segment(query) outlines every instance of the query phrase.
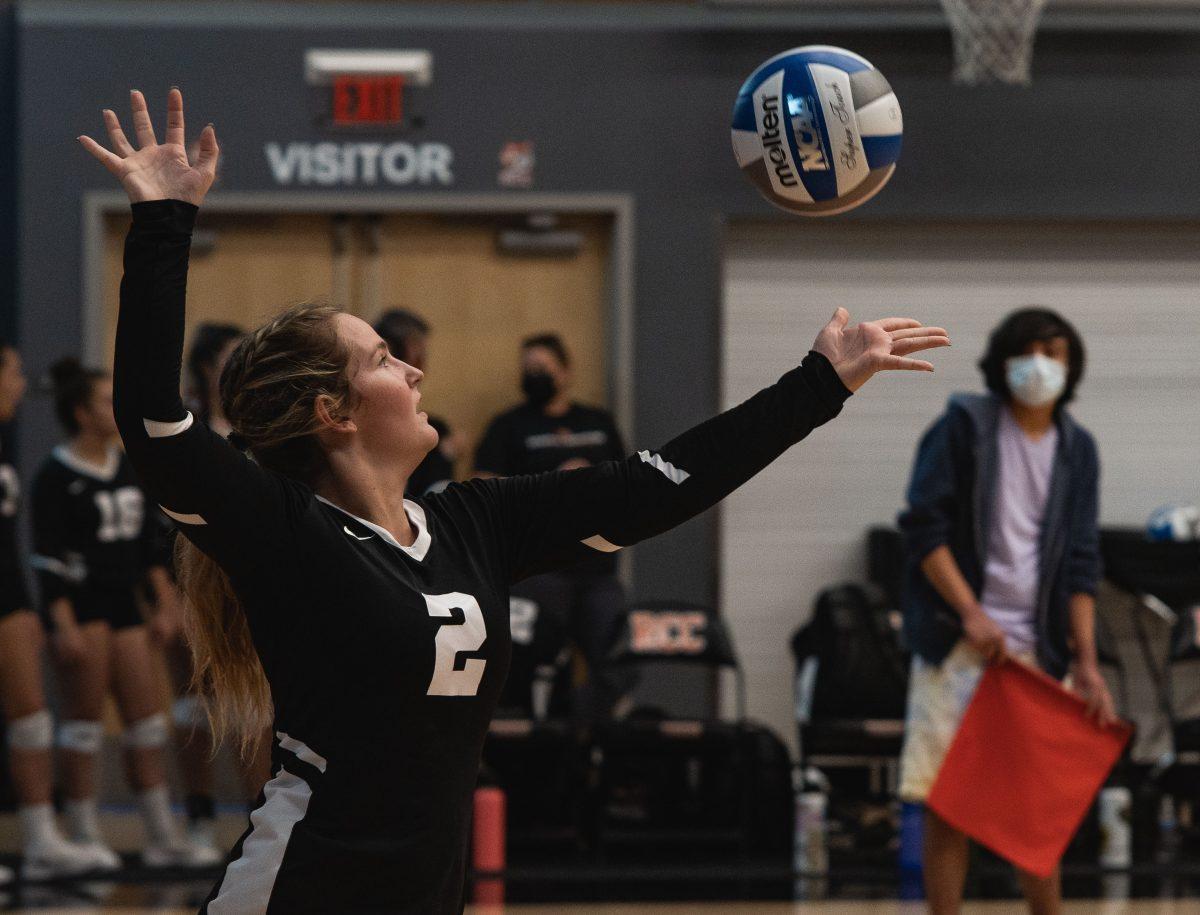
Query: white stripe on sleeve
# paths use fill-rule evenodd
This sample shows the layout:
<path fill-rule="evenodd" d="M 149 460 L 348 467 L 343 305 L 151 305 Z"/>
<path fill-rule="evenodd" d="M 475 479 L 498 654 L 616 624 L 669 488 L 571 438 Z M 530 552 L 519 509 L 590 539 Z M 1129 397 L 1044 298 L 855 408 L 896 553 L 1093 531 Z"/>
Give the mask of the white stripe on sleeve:
<path fill-rule="evenodd" d="M 190 428 L 193 422 L 193 416 L 189 411 L 183 420 L 172 422 L 163 422 L 143 418 L 143 423 L 149 438 L 164 438 L 180 434 Z"/>
<path fill-rule="evenodd" d="M 203 517 L 197 514 L 177 513 L 172 511 L 164 506 L 159 506 L 166 515 L 172 519 L 183 524 L 198 525 L 206 525 L 207 523 Z"/>
<path fill-rule="evenodd" d="M 668 462 L 664 461 L 659 454 L 652 454 L 648 451 L 642 451 L 638 453 L 640 459 L 662 473 L 675 484 L 680 484 L 689 478 L 690 474 Z"/>
<path fill-rule="evenodd" d="M 296 755 L 300 760 L 313 766 L 323 773 L 326 771 L 327 760 L 304 743 L 292 737 L 281 731 L 277 731 L 276 736 L 279 740 L 282 748 Z"/>
<path fill-rule="evenodd" d="M 581 542 L 585 545 L 597 550 L 608 553 L 615 552 L 623 548 L 622 547 L 612 543 L 601 535 L 597 534 L 585 539 Z"/>

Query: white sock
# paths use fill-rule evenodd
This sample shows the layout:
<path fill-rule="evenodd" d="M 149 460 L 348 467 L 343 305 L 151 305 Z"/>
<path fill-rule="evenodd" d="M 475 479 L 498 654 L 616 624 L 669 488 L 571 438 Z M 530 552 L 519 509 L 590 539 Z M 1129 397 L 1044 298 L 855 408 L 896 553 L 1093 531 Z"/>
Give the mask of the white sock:
<path fill-rule="evenodd" d="M 55 817 L 53 806 L 49 803 L 19 806 L 19 819 L 23 842 L 25 848 L 46 844 L 53 844 L 61 840 Z"/>
<path fill-rule="evenodd" d="M 144 790 L 139 796 L 139 802 L 149 842 L 153 844 L 177 844 L 179 836 L 176 824 L 171 810 L 168 790 L 165 784 Z"/>
<path fill-rule="evenodd" d="M 79 800 L 66 799 L 64 806 L 67 819 L 70 838 L 74 841 L 87 843 L 94 842 L 104 843 L 98 821 L 98 805 L 95 797 L 88 797 Z"/>

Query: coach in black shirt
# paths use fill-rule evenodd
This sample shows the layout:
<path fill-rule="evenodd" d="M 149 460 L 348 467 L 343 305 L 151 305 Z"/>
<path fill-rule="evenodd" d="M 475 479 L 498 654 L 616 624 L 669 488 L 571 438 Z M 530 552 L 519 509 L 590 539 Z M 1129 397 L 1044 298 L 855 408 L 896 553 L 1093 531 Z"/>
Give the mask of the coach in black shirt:
<path fill-rule="evenodd" d="M 525 339 L 521 347 L 522 389 L 526 399 L 523 403 L 496 417 L 490 424 L 475 454 L 475 471 L 478 476 L 508 476 L 582 467 L 624 456 L 624 447 L 611 415 L 605 410 L 576 403 L 570 399 L 570 359 L 562 341 L 557 334 L 543 334 Z"/>
<path fill-rule="evenodd" d="M 573 469 L 621 458 L 627 453 L 611 414 L 604 409 L 580 404 L 570 399 L 570 357 L 559 335 L 548 333 L 526 338 L 521 347 L 521 384 L 525 402 L 499 415 L 490 423 L 475 454 L 474 469 L 477 476 L 510 476 Z M 624 593 L 616 574 L 615 555 L 599 553 L 573 569 L 530 578 L 512 591 L 513 596 L 533 602 L 536 615 L 532 626 L 538 637 L 524 651 L 515 633 L 513 664 L 502 705 L 528 707 L 534 666 L 554 662 L 552 654 L 543 657 L 568 631 L 590 665 L 589 683 L 575 698 L 575 712 L 585 716 L 605 715 L 630 683 L 607 674 L 598 680 L 595 675 L 613 638 L 624 604 Z"/>

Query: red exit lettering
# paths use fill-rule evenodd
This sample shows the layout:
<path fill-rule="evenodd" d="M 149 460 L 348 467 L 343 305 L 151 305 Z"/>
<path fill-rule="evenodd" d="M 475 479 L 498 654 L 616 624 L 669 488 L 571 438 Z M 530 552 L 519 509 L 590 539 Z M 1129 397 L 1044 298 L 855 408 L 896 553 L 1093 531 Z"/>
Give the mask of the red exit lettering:
<path fill-rule="evenodd" d="M 333 85 L 333 124 L 340 126 L 371 124 L 397 124 L 401 122 L 403 78 L 399 75 L 383 76 L 365 76 L 343 75 L 335 78 Z"/>

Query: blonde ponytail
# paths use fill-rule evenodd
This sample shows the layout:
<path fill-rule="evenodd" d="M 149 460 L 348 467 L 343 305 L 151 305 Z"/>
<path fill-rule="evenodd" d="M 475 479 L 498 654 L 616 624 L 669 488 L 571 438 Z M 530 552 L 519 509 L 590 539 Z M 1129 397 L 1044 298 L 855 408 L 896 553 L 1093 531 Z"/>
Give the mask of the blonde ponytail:
<path fill-rule="evenodd" d="M 347 351 L 338 337 L 335 319 L 340 310 L 327 304 L 296 305 L 246 336 L 232 353 L 220 378 L 222 408 L 233 430 L 261 466 L 313 486 L 327 465 L 316 436 L 319 426 L 314 405 L 323 397 L 333 415 L 348 411 L 351 399 Z M 215 746 L 227 738 L 235 742 L 244 756 L 249 754 L 274 717 L 270 689 L 250 634 L 248 621 L 226 573 L 207 555 L 181 535 L 175 553 L 178 578 L 185 600 L 185 630 L 192 657 L 196 692 L 204 697 Z"/>

